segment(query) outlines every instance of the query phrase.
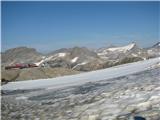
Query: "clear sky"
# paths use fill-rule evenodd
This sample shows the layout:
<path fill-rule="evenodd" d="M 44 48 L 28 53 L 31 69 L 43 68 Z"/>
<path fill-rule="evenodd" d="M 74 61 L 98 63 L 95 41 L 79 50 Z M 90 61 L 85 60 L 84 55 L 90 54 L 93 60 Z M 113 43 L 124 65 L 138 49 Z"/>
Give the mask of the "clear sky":
<path fill-rule="evenodd" d="M 2 2 L 2 51 L 11 48 L 19 46 L 24 46 L 33 47 L 37 49 L 42 52 L 46 52 L 65 47 L 82 46 L 86 46 L 90 48 L 95 48 L 107 46 L 111 44 L 118 45 L 125 45 L 129 43 L 134 41 L 142 47 L 147 47 L 152 45 L 159 41 L 160 33 L 159 29 L 160 27 L 159 23 L 160 11 L 160 2 L 128 2 L 130 1 L 122 2 L 70 2 L 37 2 Z"/>

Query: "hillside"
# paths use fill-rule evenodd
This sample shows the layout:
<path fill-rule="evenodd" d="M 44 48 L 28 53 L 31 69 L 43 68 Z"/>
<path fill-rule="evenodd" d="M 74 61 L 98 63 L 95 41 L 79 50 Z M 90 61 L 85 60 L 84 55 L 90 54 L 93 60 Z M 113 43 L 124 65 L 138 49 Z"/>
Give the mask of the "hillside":
<path fill-rule="evenodd" d="M 41 60 L 41 57 L 44 56 L 40 53 L 35 50 L 37 49 L 32 48 L 22 47 L 18 47 L 16 48 L 11 49 L 4 51 L 6 52 L 0 53 L 2 54 L 1 58 L 2 56 L 2 65 L 4 64 L 6 65 L 18 63 L 30 63 Z"/>
<path fill-rule="evenodd" d="M 27 68 L 29 69 L 24 69 L 8 70 L 3 70 L 2 73 L 2 80 L 3 78 L 5 82 L 7 80 L 8 82 L 13 81 L 19 81 L 33 79 L 31 80 L 40 79 L 53 78 L 55 77 L 68 75 L 75 74 L 81 73 L 80 72 L 73 70 L 65 68 Z"/>

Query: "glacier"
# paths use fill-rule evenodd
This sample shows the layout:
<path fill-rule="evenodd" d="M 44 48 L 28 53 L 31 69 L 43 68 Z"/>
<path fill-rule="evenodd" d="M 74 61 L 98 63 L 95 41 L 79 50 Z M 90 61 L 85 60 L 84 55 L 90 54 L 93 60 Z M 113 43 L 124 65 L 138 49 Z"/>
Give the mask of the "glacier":
<path fill-rule="evenodd" d="M 37 89 L 43 88 L 48 89 L 54 89 L 66 87 L 71 86 L 80 85 L 84 84 L 88 82 L 94 82 L 102 80 L 105 80 L 118 77 L 136 73 L 150 69 L 155 65 L 159 63 L 160 61 L 160 57 L 156 58 L 155 58 L 132 63 L 120 65 L 104 69 L 100 70 L 93 71 L 79 74 L 66 76 L 53 78 L 45 79 L 31 80 L 14 82 L 10 82 L 7 84 L 3 85 L 1 89 L 4 90 L 20 90 Z"/>

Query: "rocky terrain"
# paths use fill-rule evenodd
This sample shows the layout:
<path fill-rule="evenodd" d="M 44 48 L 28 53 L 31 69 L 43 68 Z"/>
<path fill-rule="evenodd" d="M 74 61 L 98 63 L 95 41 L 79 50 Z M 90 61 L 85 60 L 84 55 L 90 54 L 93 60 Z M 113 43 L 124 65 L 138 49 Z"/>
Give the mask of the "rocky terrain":
<path fill-rule="evenodd" d="M 88 71 L 92 71 L 106 68 L 122 64 L 134 62 L 144 60 L 151 58 L 159 57 L 160 55 L 160 46 L 159 42 L 157 43 L 151 47 L 147 48 L 144 49 L 139 47 L 136 43 L 132 43 L 128 45 L 119 47 L 117 46 L 112 46 L 104 48 L 101 48 L 95 51 L 89 49 L 85 47 L 64 48 L 51 52 L 47 54 L 43 54 L 38 52 L 34 49 L 32 48 L 22 47 L 10 49 L 2 53 L 2 79 L 5 80 L 12 81 L 17 80 L 21 80 L 45 78 L 56 77 L 55 72 L 60 73 L 58 76 L 61 75 L 67 75 L 62 73 L 64 68 L 67 72 L 67 74 L 74 74 L 77 71 L 83 72 Z M 4 70 L 4 67 L 7 66 L 16 64 L 17 63 L 33 63 L 39 67 L 37 68 L 32 68 L 21 70 L 22 69 L 16 70 Z M 52 68 L 56 68 L 57 69 L 52 69 Z"/>
<path fill-rule="evenodd" d="M 86 83 L 82 85 L 75 86 L 58 89 L 49 89 L 23 90 L 7 91 L 3 91 L 2 98 L 2 120 L 63 120 L 139 120 L 138 117 L 142 117 L 148 120 L 160 120 L 160 67 L 153 67 L 147 70 L 137 73 L 110 79 L 93 82 Z"/>
<path fill-rule="evenodd" d="M 93 70 L 106 68 L 112 66 L 119 64 L 137 61 L 156 57 L 160 56 L 159 51 L 160 53 L 160 46 L 159 42 L 157 43 L 151 47 L 147 48 L 140 48 L 136 43 L 132 43 L 128 45 L 124 46 L 112 46 L 104 48 L 98 48 L 100 49 L 94 51 L 84 47 L 64 48 L 51 52 L 47 54 L 43 54 L 38 52 L 34 49 L 33 48 L 21 47 L 10 49 L 2 53 L 2 66 L 9 65 L 17 63 L 34 63 L 39 66 L 52 67 L 52 68 L 56 67 L 60 67 L 72 69 L 82 71 L 91 71 Z"/>
<path fill-rule="evenodd" d="M 7 82 L 12 81 L 28 80 L 41 79 L 52 78 L 60 76 L 75 74 L 77 74 L 81 72 L 65 68 L 43 68 L 37 67 L 35 68 L 20 69 L 10 70 L 3 70 L 1 73 L 3 79 L 9 81 Z"/>
<path fill-rule="evenodd" d="M 66 48 L 57 50 L 48 54 L 46 57 L 36 64 L 41 65 L 53 67 L 63 67 L 72 69 L 80 71 L 90 71 L 94 70 L 101 69 L 117 65 L 127 63 L 134 62 L 151 58 L 157 57 L 159 56 L 158 52 L 160 51 L 160 47 L 158 43 L 149 48 L 145 49 L 141 48 L 135 43 L 131 43 L 131 44 L 124 46 L 118 47 L 120 46 L 113 46 L 105 48 L 101 48 L 97 50 L 93 51 L 83 47 Z"/>
<path fill-rule="evenodd" d="M 1 53 L 2 57 L 1 55 L 2 59 L 2 65 L 8 65 L 16 63 L 31 63 L 41 60 L 41 57 L 44 56 L 40 53 L 35 50 L 37 49 L 32 48 L 22 47 L 19 47 L 15 48 L 7 50 L 6 51 Z"/>

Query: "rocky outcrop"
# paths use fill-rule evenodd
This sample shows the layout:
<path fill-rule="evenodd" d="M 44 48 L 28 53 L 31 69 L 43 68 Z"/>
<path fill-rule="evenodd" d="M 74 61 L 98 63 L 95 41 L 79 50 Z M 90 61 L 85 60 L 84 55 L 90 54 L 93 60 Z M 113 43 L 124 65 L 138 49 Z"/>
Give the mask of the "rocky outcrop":
<path fill-rule="evenodd" d="M 27 69 L 8 70 L 3 70 L 2 72 L 2 76 L 1 76 L 3 80 L 3 82 L 8 81 L 8 82 L 13 81 L 28 80 L 41 79 L 52 78 L 60 76 L 69 75 L 76 74 L 80 73 L 80 72 L 73 70 L 65 68 L 29 68 Z"/>

